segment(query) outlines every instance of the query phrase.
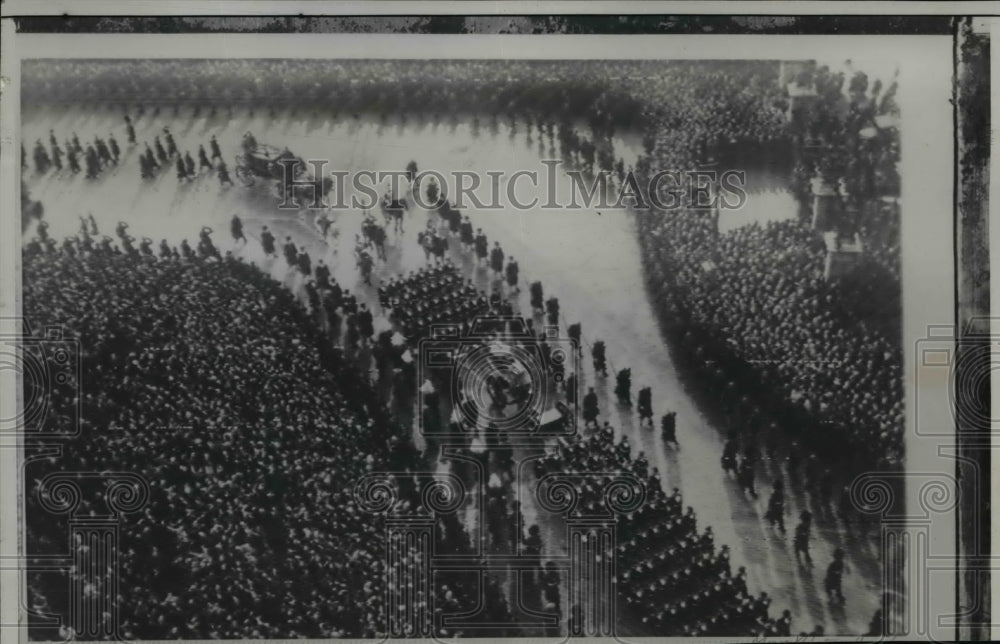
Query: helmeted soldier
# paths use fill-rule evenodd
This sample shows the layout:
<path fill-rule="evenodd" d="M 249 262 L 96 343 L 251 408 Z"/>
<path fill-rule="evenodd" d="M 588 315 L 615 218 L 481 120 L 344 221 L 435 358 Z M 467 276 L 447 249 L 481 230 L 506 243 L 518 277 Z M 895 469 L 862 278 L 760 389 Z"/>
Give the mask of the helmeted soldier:
<path fill-rule="evenodd" d="M 784 517 L 783 519 L 785 503 L 783 479 L 779 478 L 774 481 L 773 491 L 768 502 L 768 508 L 765 517 L 773 528 L 776 524 L 781 532 L 785 533 Z"/>

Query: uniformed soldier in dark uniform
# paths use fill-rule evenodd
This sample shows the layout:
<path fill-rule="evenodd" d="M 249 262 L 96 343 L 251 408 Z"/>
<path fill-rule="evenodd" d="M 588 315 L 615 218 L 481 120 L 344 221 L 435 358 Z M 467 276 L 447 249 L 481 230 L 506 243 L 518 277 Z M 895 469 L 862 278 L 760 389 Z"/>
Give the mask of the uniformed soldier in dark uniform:
<path fill-rule="evenodd" d="M 132 145 L 136 144 L 136 135 L 134 127 L 128 115 L 125 116 L 126 122 L 126 128 L 128 143 Z"/>
<path fill-rule="evenodd" d="M 371 339 L 374 335 L 373 317 L 371 312 L 365 303 L 361 303 L 359 309 L 357 316 L 358 329 L 361 339 L 365 342 Z"/>
<path fill-rule="evenodd" d="M 505 272 L 506 280 L 511 292 L 519 292 L 518 283 L 519 266 L 512 255 L 508 260 Z"/>
<path fill-rule="evenodd" d="M 597 423 L 597 417 L 599 412 L 598 403 L 598 399 L 593 387 L 590 387 L 588 392 L 583 399 L 583 415 L 586 427 L 593 423 L 596 427 Z"/>
<path fill-rule="evenodd" d="M 811 526 L 811 513 L 807 511 L 803 511 L 800 516 L 800 522 L 796 528 L 794 539 L 794 549 L 797 560 L 801 563 L 805 563 L 810 566 L 813 565 L 809 551 L 809 545 Z"/>
<path fill-rule="evenodd" d="M 108 144 L 112 162 L 117 165 L 120 159 L 120 148 L 118 143 L 114 137 L 113 134 L 109 134 Z"/>
<path fill-rule="evenodd" d="M 768 508 L 765 517 L 773 528 L 776 524 L 781 532 L 785 533 L 784 517 L 783 519 L 785 502 L 783 480 L 779 478 L 774 481 L 773 491 L 768 502 Z"/>
<path fill-rule="evenodd" d="M 213 168 L 212 164 L 209 160 L 203 145 L 199 144 L 198 152 L 199 166 L 199 172 L 206 168 L 210 170 Z"/>
<path fill-rule="evenodd" d="M 179 181 L 189 180 L 186 167 L 183 158 L 179 157 L 176 160 L 176 164 L 178 182 Z"/>
<path fill-rule="evenodd" d="M 178 152 L 174 139 L 171 133 L 167 127 L 163 127 L 164 138 L 166 142 L 166 150 L 168 157 L 172 158 L 179 153 Z"/>
<path fill-rule="evenodd" d="M 545 306 L 548 324 L 555 325 L 559 323 L 559 314 L 560 310 L 559 301 L 557 297 L 551 297 L 545 302 Z"/>
<path fill-rule="evenodd" d="M 495 242 L 490 254 L 490 265 L 495 277 L 501 275 L 503 270 L 504 258 L 504 254 L 499 242 Z"/>
<path fill-rule="evenodd" d="M 644 387 L 639 390 L 637 404 L 637 410 L 638 412 L 640 425 L 647 421 L 652 427 L 653 412 L 651 400 L 651 387 Z"/>
<path fill-rule="evenodd" d="M 241 220 L 235 212 L 231 219 L 230 225 L 231 235 L 234 241 L 242 240 L 245 244 L 247 241 L 243 231 L 243 225 Z"/>
<path fill-rule="evenodd" d="M 140 175 L 142 179 L 152 178 L 153 175 L 151 166 L 150 165 L 147 156 L 141 153 L 138 158 L 140 166 Z"/>
<path fill-rule="evenodd" d="M 616 384 L 615 393 L 620 403 L 630 405 L 631 403 L 631 371 L 628 367 L 619 371 L 616 377 Z"/>
<path fill-rule="evenodd" d="M 266 225 L 264 225 L 262 229 L 261 238 L 261 245 L 265 255 L 271 256 L 276 255 L 275 238 Z"/>
<path fill-rule="evenodd" d="M 96 152 L 92 146 L 88 145 L 85 155 L 85 162 L 87 167 L 86 176 L 90 179 L 96 179 L 100 172 L 100 164 Z"/>
<path fill-rule="evenodd" d="M 196 169 L 194 160 L 188 151 L 184 156 L 184 160 L 185 166 L 187 173 L 190 177 L 194 177 L 196 174 Z"/>
<path fill-rule="evenodd" d="M 473 232 L 473 227 L 467 215 L 460 225 L 460 236 L 461 242 L 466 252 L 472 249 L 475 241 L 475 238 Z"/>
<path fill-rule="evenodd" d="M 605 351 L 605 343 L 601 340 L 596 340 L 592 347 L 592 355 L 595 374 L 599 373 L 604 376 L 607 376 L 606 358 Z"/>
<path fill-rule="evenodd" d="M 301 273 L 307 277 L 312 274 L 312 270 L 311 259 L 308 253 L 304 250 L 298 254 L 297 261 L 298 267 Z"/>
<path fill-rule="evenodd" d="M 758 497 L 755 487 L 755 471 L 752 460 L 745 458 L 741 460 L 737 474 L 737 480 L 743 492 L 749 492 L 754 499 Z"/>
<path fill-rule="evenodd" d="M 81 170 L 77 153 L 72 147 L 68 145 L 66 154 L 69 168 L 73 173 L 78 174 Z"/>
<path fill-rule="evenodd" d="M 212 160 L 221 159 L 222 155 L 221 150 L 214 134 L 210 140 L 210 145 L 212 152 Z"/>
<path fill-rule="evenodd" d="M 841 587 L 843 574 L 845 571 L 844 556 L 844 552 L 841 548 L 837 548 L 834 553 L 834 559 L 828 567 L 825 579 L 825 589 L 831 602 L 835 601 L 839 604 L 845 603 L 845 599 Z"/>
<path fill-rule="evenodd" d="M 39 174 L 43 174 L 48 171 L 51 163 L 48 153 L 45 149 L 40 139 L 38 138 L 33 154 L 36 170 Z"/>
<path fill-rule="evenodd" d="M 159 163 L 156 159 L 152 149 L 148 143 L 145 143 L 145 156 L 147 164 L 151 172 L 152 171 L 159 168 Z"/>
<path fill-rule="evenodd" d="M 533 311 L 540 312 L 544 309 L 544 302 L 543 287 L 541 282 L 536 281 L 531 283 L 529 288 L 530 294 L 530 304 L 533 310 Z"/>
<path fill-rule="evenodd" d="M 52 145 L 52 162 L 57 171 L 61 171 L 63 169 L 62 160 L 62 152 L 58 145 Z"/>
<path fill-rule="evenodd" d="M 220 186 L 224 184 L 234 185 L 232 180 L 228 172 L 228 169 L 225 163 L 221 159 L 218 163 L 217 175 L 220 183 Z"/>
<path fill-rule="evenodd" d="M 168 159 L 168 155 L 161 142 L 159 136 L 155 136 L 154 139 L 154 148 L 156 153 L 156 157 L 160 165 L 165 165 Z"/>
<path fill-rule="evenodd" d="M 482 265 L 487 259 L 489 250 L 488 247 L 488 241 L 486 236 L 480 227 L 477 231 L 474 242 L 477 261 L 477 265 Z"/>
<path fill-rule="evenodd" d="M 111 154 L 105 142 L 100 138 L 95 136 L 94 145 L 102 165 L 103 166 L 110 164 L 112 159 Z"/>
<path fill-rule="evenodd" d="M 664 415 L 661 420 L 661 437 L 665 445 L 666 444 L 671 444 L 679 449 L 679 443 L 676 436 L 676 412 L 671 411 Z"/>
<path fill-rule="evenodd" d="M 331 275 L 329 267 L 320 258 L 314 271 L 316 282 L 319 288 L 326 289 L 329 287 L 330 275 Z"/>

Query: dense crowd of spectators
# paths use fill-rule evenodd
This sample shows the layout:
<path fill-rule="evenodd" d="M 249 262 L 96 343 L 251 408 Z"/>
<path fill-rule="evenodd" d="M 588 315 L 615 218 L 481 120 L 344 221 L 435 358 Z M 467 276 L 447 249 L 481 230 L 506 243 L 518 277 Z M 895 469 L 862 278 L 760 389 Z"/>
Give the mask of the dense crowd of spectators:
<path fill-rule="evenodd" d="M 49 471 L 132 471 L 149 481 L 150 501 L 138 515 L 121 522 L 120 603 L 122 636 L 142 639 L 374 636 L 386 632 L 383 610 L 385 587 L 382 519 L 359 508 L 350 490 L 366 472 L 416 464 L 416 452 L 404 450 L 370 390 L 320 343 L 318 333 L 292 295 L 255 267 L 228 257 L 220 260 L 161 258 L 99 247 L 72 253 L 38 242 L 24 252 L 25 316 L 42 325 L 70 323 L 82 351 L 80 435 L 66 448 L 66 456 L 32 466 L 27 493 L 28 539 L 32 554 L 59 554 L 65 547 L 67 525 L 37 505 L 38 483 Z M 42 574 L 29 579 L 33 606 L 67 615 L 65 580 Z M 440 607 L 462 605 L 472 595 L 453 586 L 437 588 Z M 78 515 L 107 512 L 96 497 L 83 499 Z M 449 548 L 461 548 L 464 542 L 452 535 Z M 55 395 L 73 396 L 72 387 Z M 52 409 L 70 408 L 54 400 Z"/>
<path fill-rule="evenodd" d="M 818 450 L 835 445 L 834 458 L 846 451 L 872 455 L 874 463 L 900 464 L 903 422 L 901 366 L 898 205 L 882 199 L 899 193 L 892 177 L 898 157 L 898 135 L 892 125 L 878 119 L 895 115 L 894 87 L 883 93 L 878 82 L 870 89 L 865 75 L 857 73 L 844 92 L 844 74 L 831 74 L 827 68 L 809 69 L 796 81 L 816 89 L 815 108 L 797 131 L 781 114 L 782 103 L 776 65 L 748 69 L 720 67 L 702 76 L 687 76 L 674 82 L 647 118 L 654 123 L 646 142 L 647 155 L 637 163 L 637 175 L 693 167 L 735 145 L 780 143 L 807 146 L 798 152 L 810 177 L 818 174 L 844 187 L 844 210 L 857 216 L 843 218 L 841 234 L 858 235 L 866 252 L 852 274 L 836 280 L 824 279 L 825 241 L 805 220 L 749 224 L 720 235 L 716 216 L 694 209 L 639 215 L 639 231 L 649 283 L 660 304 L 660 315 L 696 368 L 707 375 L 726 374 L 719 386 L 730 384 L 755 399 L 759 407 Z"/>
<path fill-rule="evenodd" d="M 718 236 L 709 217 L 699 222 L 680 216 L 667 222 L 647 222 L 646 260 L 650 268 L 650 284 L 663 304 L 662 315 L 674 333 L 689 340 L 681 343 L 691 354 L 700 352 L 698 368 L 718 369 L 744 391 L 753 392 L 778 417 L 790 406 L 805 413 L 790 416 L 804 425 L 790 428 L 808 442 L 811 433 L 828 433 L 826 446 L 846 437 L 854 448 L 870 447 L 894 463 L 901 457 L 901 432 L 903 421 L 901 357 L 900 344 L 879 332 L 879 327 L 853 318 L 851 309 L 843 309 L 842 285 L 823 279 L 824 246 L 811 229 L 797 221 L 751 224 Z M 750 367 L 748 371 L 734 364 L 734 359 Z"/>

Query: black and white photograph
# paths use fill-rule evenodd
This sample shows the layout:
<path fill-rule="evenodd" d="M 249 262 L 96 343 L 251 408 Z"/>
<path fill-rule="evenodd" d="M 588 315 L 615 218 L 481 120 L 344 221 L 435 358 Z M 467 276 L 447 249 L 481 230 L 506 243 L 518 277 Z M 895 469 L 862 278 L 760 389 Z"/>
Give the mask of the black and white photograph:
<path fill-rule="evenodd" d="M 970 448 L 955 436 L 989 424 L 990 382 L 967 338 L 988 333 L 989 26 L 969 17 L 901 18 L 895 34 L 844 22 L 854 33 L 794 33 L 796 18 L 714 16 L 681 34 L 646 17 L 521 15 L 198 18 L 51 17 L 4 20 L 3 259 L 3 515 L 5 600 L 3 625 L 17 641 L 381 639 L 637 638 L 990 640 L 989 532 L 989 435 Z"/>

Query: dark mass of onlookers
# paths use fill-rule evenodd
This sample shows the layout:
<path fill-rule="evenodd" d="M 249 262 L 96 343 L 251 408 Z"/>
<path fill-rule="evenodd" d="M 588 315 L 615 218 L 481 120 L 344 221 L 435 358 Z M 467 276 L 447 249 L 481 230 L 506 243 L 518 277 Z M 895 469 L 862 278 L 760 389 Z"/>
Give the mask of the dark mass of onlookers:
<path fill-rule="evenodd" d="M 72 395 L 81 395 L 80 434 L 71 440 L 63 456 L 32 464 L 26 493 L 28 542 L 34 554 L 58 554 L 65 549 L 67 524 L 38 505 L 38 481 L 51 471 L 131 471 L 147 478 L 151 499 L 138 515 L 122 521 L 119 607 L 123 637 L 150 639 L 375 636 L 385 632 L 384 525 L 380 517 L 361 510 L 351 492 L 354 485 L 365 473 L 394 466 L 418 467 L 419 453 L 394 434 L 371 389 L 320 341 L 320 334 L 291 294 L 257 268 L 232 258 L 168 256 L 157 258 L 109 244 L 58 248 L 47 240 L 27 246 L 24 254 L 25 316 L 38 324 L 65 326 L 83 350 L 79 385 L 53 390 L 52 410 L 72 409 Z M 29 574 L 32 607 L 69 615 L 64 576 Z M 463 587 L 460 576 L 436 588 L 438 608 L 468 606 L 475 593 L 474 581 Z M 84 497 L 77 516 L 106 512 L 99 497 Z M 469 547 L 453 530 L 441 537 L 452 552 Z M 53 416 L 65 424 L 74 417 L 67 413 Z"/>

